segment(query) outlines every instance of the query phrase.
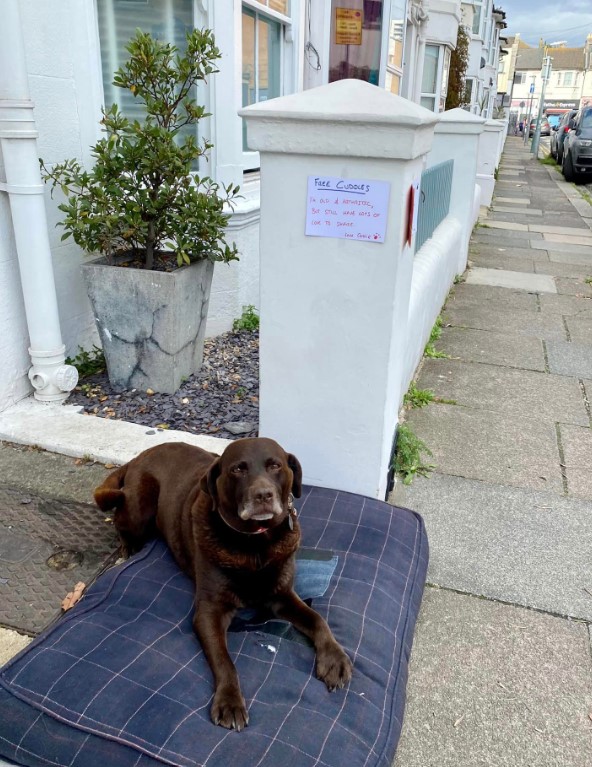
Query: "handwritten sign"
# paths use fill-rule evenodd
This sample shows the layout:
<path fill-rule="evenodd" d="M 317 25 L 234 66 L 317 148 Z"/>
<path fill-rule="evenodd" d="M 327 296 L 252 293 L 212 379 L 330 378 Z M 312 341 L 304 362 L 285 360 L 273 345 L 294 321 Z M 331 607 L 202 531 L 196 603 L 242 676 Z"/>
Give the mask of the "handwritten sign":
<path fill-rule="evenodd" d="M 336 8 L 335 41 L 336 45 L 362 45 L 362 34 L 363 18 L 362 11 L 348 8 Z"/>
<path fill-rule="evenodd" d="M 352 179 L 322 176 L 309 176 L 308 181 L 305 235 L 338 238 L 380 243 L 384 242 L 386 230 L 390 183 L 381 181 Z"/>

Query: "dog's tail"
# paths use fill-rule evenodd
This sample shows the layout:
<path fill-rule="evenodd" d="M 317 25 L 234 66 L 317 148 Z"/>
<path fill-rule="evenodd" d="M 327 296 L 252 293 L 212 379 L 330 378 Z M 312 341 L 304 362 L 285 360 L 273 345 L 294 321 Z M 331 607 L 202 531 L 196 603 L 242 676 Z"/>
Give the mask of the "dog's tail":
<path fill-rule="evenodd" d="M 94 494 L 94 498 L 97 505 L 101 510 L 106 511 L 122 508 L 125 500 L 125 495 L 122 489 L 127 468 L 127 464 L 112 472 L 100 486 L 95 489 Z"/>

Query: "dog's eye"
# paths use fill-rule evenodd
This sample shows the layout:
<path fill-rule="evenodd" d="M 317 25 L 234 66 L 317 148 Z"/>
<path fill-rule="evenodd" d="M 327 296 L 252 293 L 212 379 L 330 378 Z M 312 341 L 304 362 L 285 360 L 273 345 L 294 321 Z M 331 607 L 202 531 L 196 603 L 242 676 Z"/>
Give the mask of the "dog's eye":
<path fill-rule="evenodd" d="M 281 469 L 282 467 L 281 463 L 277 461 L 270 461 L 267 466 L 268 469 L 273 471 L 277 471 Z"/>
<path fill-rule="evenodd" d="M 247 472 L 248 471 L 248 467 L 246 463 L 241 463 L 231 468 L 231 473 L 237 475 L 241 475 Z"/>

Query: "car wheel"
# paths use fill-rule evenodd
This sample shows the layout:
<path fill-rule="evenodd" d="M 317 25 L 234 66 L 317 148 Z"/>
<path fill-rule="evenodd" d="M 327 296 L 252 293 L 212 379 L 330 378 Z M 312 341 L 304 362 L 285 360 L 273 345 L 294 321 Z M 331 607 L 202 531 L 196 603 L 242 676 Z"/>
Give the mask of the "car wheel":
<path fill-rule="evenodd" d="M 554 147 L 552 143 L 551 145 L 550 152 L 551 157 L 555 160 L 557 160 L 557 155 Z"/>
<path fill-rule="evenodd" d="M 556 160 L 559 165 L 562 165 L 563 155 L 561 147 L 557 148 L 556 156 Z"/>
<path fill-rule="evenodd" d="M 562 164 L 562 172 L 564 177 L 568 182 L 572 182 L 576 180 L 576 174 L 573 165 L 572 159 L 569 151 L 564 154 Z"/>

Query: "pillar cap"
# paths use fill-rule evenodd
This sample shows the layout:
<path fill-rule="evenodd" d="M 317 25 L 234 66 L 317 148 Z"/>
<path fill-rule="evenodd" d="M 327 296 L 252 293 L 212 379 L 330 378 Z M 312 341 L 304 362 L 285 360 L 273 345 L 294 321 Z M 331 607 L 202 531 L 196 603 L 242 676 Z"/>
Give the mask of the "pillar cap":
<path fill-rule="evenodd" d="M 485 118 L 473 114 L 461 108 L 455 108 L 447 111 L 440 114 L 438 123 L 435 128 L 436 133 L 478 134 L 482 132 L 486 122 Z"/>
<path fill-rule="evenodd" d="M 286 153 L 411 159 L 429 151 L 438 115 L 410 101 L 364 81 L 347 79 L 305 91 L 255 104 L 240 110 L 239 115 L 247 120 L 249 147 L 254 150 Z"/>

